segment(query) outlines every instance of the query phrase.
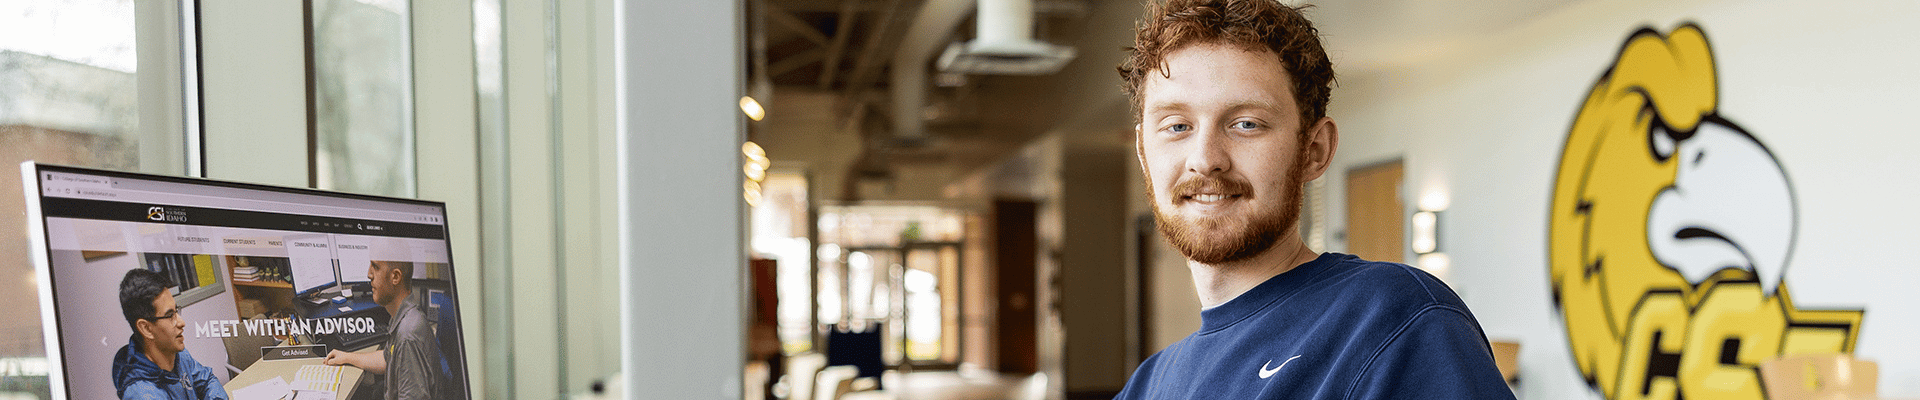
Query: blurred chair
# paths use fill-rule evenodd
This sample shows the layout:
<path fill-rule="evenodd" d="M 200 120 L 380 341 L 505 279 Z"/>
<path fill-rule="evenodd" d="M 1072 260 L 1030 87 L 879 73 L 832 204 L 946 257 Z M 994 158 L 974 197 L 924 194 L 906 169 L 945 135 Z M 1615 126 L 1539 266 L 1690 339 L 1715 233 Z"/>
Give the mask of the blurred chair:
<path fill-rule="evenodd" d="M 827 360 L 824 354 L 810 352 L 788 357 L 786 377 L 788 400 L 814 400 L 816 375 L 826 364 Z"/>
<path fill-rule="evenodd" d="M 859 368 L 851 365 L 838 365 L 827 367 L 819 372 L 814 395 L 814 400 L 838 400 L 843 395 L 853 391 L 853 380 L 859 377 Z"/>
<path fill-rule="evenodd" d="M 767 387 L 766 382 L 770 380 L 770 369 L 766 363 L 762 361 L 748 361 L 744 368 L 743 400 L 764 400 L 770 398 L 765 391 Z"/>
<path fill-rule="evenodd" d="M 1818 400 L 1877 399 L 1877 364 L 1871 361 L 1859 360 L 1845 354 L 1800 354 L 1781 356 L 1760 364 L 1760 373 L 1767 398 L 1775 400 Z"/>
<path fill-rule="evenodd" d="M 848 365 L 857 367 L 859 372 L 858 377 L 874 378 L 877 388 L 884 388 L 878 381 L 886 369 L 882 354 L 882 333 L 886 331 L 884 323 L 874 322 L 844 325 L 830 325 L 826 344 L 827 364 L 831 366 Z"/>

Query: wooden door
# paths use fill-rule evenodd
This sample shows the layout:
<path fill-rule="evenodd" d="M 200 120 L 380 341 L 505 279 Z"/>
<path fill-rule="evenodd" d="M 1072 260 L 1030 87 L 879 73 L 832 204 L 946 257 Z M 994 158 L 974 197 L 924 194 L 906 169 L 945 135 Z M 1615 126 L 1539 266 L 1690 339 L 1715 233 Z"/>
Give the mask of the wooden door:
<path fill-rule="evenodd" d="M 1403 177 L 1403 165 L 1401 159 L 1350 169 L 1347 174 L 1346 194 L 1347 251 L 1364 259 L 1376 261 L 1405 262 L 1404 208 L 1401 193 L 1401 184 Z"/>
<path fill-rule="evenodd" d="M 1030 201 L 996 200 L 994 204 L 994 275 L 996 303 L 995 319 L 998 327 L 996 345 L 999 372 L 1013 374 L 1029 374 L 1037 371 L 1037 337 L 1036 290 L 1037 235 L 1036 231 L 1037 203 Z"/>

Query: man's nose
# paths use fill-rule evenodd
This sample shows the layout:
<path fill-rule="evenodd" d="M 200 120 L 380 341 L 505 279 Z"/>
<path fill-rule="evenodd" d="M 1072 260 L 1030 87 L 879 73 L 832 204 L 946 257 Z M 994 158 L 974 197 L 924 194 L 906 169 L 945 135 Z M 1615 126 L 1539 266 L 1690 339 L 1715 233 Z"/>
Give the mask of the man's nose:
<path fill-rule="evenodd" d="M 1196 127 L 1186 162 L 1187 172 L 1207 176 L 1218 174 L 1231 170 L 1232 164 L 1226 148 L 1231 144 L 1221 129 L 1210 127 Z"/>

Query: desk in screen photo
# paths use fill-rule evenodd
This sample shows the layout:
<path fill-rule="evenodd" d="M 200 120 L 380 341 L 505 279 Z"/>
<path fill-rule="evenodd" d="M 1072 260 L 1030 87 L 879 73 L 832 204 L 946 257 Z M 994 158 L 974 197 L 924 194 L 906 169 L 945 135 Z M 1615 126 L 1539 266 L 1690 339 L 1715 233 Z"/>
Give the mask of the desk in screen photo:
<path fill-rule="evenodd" d="M 224 386 L 229 394 L 236 400 L 254 400 L 250 398 L 240 397 L 240 393 L 251 386 L 272 380 L 277 377 L 290 384 L 296 381 L 295 375 L 303 366 L 314 365 L 324 365 L 324 357 L 274 360 L 261 359 L 233 378 Z M 350 365 L 342 367 L 340 379 L 335 399 L 350 399 L 364 373 L 362 369 Z M 365 353 L 377 350 L 379 346 L 370 346 L 356 352 Z M 267 399 L 280 399 L 281 397 L 271 397 Z"/>

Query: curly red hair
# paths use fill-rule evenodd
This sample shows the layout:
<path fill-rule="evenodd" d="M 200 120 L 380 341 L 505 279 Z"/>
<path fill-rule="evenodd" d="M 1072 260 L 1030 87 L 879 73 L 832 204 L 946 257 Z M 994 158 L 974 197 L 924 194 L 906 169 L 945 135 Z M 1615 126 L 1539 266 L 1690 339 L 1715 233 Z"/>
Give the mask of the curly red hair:
<path fill-rule="evenodd" d="M 1117 69 L 1124 82 L 1124 88 L 1131 101 L 1134 118 L 1141 118 L 1142 107 L 1140 90 L 1149 72 L 1157 70 L 1166 77 L 1165 56 L 1188 45 L 1203 43 L 1224 43 L 1251 51 L 1266 50 L 1276 54 L 1292 78 L 1292 92 L 1299 109 L 1302 127 L 1309 126 L 1325 116 L 1334 76 L 1330 60 L 1320 42 L 1317 30 L 1301 11 L 1312 6 L 1290 7 L 1273 0 L 1169 0 L 1151 3 L 1136 30 L 1135 44 L 1128 49 L 1131 54 Z"/>

